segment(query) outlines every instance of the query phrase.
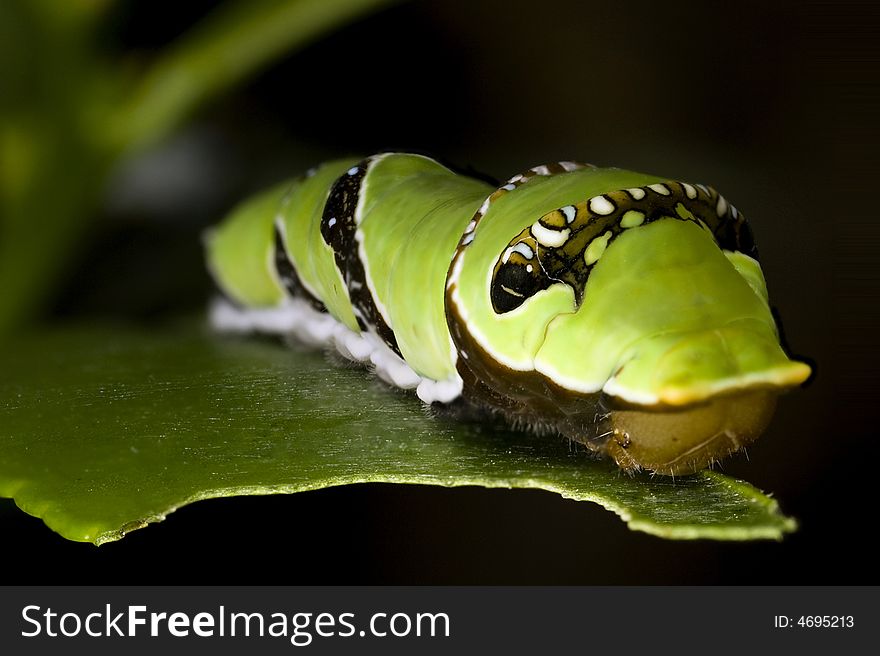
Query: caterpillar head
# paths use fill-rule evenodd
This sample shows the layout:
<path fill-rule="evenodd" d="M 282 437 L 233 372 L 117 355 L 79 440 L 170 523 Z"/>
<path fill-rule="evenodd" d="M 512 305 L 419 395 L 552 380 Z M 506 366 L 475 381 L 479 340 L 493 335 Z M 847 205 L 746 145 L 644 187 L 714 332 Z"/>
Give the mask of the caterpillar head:
<path fill-rule="evenodd" d="M 666 181 L 618 169 L 582 169 L 539 177 L 493 200 L 478 219 L 467 244 L 460 245 L 449 274 L 446 316 L 461 357 L 457 366 L 471 395 L 516 417 L 549 424 L 564 434 L 610 454 L 623 467 L 677 475 L 697 470 L 755 440 L 770 422 L 777 394 L 806 380 L 810 367 L 790 360 L 782 350 L 748 223 L 726 200 L 709 187 Z"/>

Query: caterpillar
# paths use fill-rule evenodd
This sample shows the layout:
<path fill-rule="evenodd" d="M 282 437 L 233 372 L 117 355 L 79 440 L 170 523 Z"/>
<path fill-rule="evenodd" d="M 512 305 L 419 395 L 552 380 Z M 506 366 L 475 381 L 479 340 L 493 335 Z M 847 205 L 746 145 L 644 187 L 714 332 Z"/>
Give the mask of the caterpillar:
<path fill-rule="evenodd" d="M 383 153 L 366 158 L 333 160 L 246 200 L 204 236 L 207 266 L 223 296 L 211 308 L 211 321 L 217 329 L 291 334 L 309 345 L 334 347 L 346 358 L 369 365 L 387 383 L 415 391 L 424 404 L 462 405 L 502 417 L 514 425 L 565 436 L 613 459 L 623 469 L 679 476 L 704 468 L 753 442 L 768 426 L 779 394 L 804 382 L 812 374 L 809 365 L 789 358 L 781 346 L 752 232 L 744 216 L 713 188 L 625 170 L 564 161 L 532 168 L 498 186 L 458 173 L 428 157 L 407 153 Z"/>

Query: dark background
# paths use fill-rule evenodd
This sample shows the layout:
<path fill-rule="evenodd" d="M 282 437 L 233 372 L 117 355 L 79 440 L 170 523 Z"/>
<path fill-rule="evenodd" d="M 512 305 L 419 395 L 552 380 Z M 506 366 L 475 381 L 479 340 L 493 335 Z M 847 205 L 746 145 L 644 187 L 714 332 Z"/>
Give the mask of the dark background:
<path fill-rule="evenodd" d="M 198 233 L 247 193 L 331 157 L 395 148 L 421 150 L 502 179 L 538 163 L 570 158 L 712 184 L 752 220 L 768 284 L 792 350 L 816 361 L 818 375 L 808 387 L 784 397 L 770 430 L 748 453 L 725 464 L 725 471 L 772 492 L 786 512 L 799 518 L 802 530 L 780 543 L 669 542 L 630 531 L 612 514 L 594 505 L 567 501 L 546 492 L 364 485 L 284 496 L 214 500 L 183 508 L 163 522 L 100 548 L 66 541 L 4 499 L 0 508 L 6 562 L 3 583 L 519 583 L 568 584 L 667 583 L 879 583 L 871 538 L 878 450 L 875 424 L 877 312 L 876 144 L 878 9 L 872 4 L 781 2 L 581 2 L 574 0 L 445 2 L 422 0 L 377 13 L 288 58 L 198 115 L 185 131 L 117 172 L 104 210 L 46 320 L 121 318 L 147 323 L 202 310 L 212 288 L 203 267 Z M 146 58 L 210 12 L 214 2 L 125 2 L 116 10 L 103 35 L 108 50 Z"/>

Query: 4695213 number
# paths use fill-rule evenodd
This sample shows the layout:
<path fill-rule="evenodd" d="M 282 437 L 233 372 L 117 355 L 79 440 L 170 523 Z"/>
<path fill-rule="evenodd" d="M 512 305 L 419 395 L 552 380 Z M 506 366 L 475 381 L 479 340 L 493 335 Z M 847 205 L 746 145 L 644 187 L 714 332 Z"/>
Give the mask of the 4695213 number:
<path fill-rule="evenodd" d="M 774 619 L 774 628 L 789 628 L 795 626 L 802 628 L 854 628 L 854 617 L 849 615 L 845 616 L 825 615 L 802 615 L 796 620 L 787 616 L 781 615 L 777 615 Z"/>

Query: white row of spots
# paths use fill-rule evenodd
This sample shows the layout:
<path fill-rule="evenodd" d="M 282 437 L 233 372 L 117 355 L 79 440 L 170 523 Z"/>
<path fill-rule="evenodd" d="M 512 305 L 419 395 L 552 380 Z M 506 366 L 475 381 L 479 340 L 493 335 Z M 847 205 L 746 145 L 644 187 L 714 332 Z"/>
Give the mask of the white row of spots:
<path fill-rule="evenodd" d="M 224 299 L 215 299 L 210 309 L 210 320 L 213 327 L 221 331 L 241 333 L 256 332 L 291 336 L 311 347 L 322 347 L 333 346 L 343 357 L 356 362 L 372 365 L 376 375 L 389 384 L 405 389 L 415 388 L 420 399 L 426 403 L 438 402 L 449 403 L 461 395 L 463 383 L 457 373 L 452 379 L 440 381 L 421 377 L 401 358 L 390 349 L 381 338 L 370 332 L 355 333 L 326 313 L 317 311 L 301 298 L 286 300 L 282 305 L 271 308 L 239 309 Z"/>
<path fill-rule="evenodd" d="M 727 212 L 728 204 L 726 200 L 725 200 L 723 196 L 719 195 L 718 200 L 716 206 L 716 212 L 719 217 L 723 216 Z"/>
<path fill-rule="evenodd" d="M 465 235 L 460 242 L 459 249 L 469 246 L 474 240 L 474 231 L 479 222 L 487 213 L 492 202 L 492 196 L 500 191 L 507 192 L 525 184 L 537 176 L 548 176 L 553 174 L 548 165 L 540 165 L 530 169 L 525 173 L 516 174 L 508 180 L 506 184 L 488 196 L 483 202 L 465 231 Z M 458 251 L 454 257 L 452 267 L 447 278 L 446 288 L 450 289 L 457 283 L 463 263 L 464 252 Z M 593 165 L 567 161 L 557 163 L 564 171 L 568 172 L 587 167 L 595 168 Z M 566 235 L 562 243 L 567 239 Z M 453 292 L 453 297 L 457 296 Z"/>
<path fill-rule="evenodd" d="M 560 212 L 565 216 L 566 223 L 570 224 L 574 221 L 577 212 L 575 206 L 569 205 L 564 207 L 560 208 Z"/>
<path fill-rule="evenodd" d="M 691 185 L 687 183 L 681 183 L 683 188 L 685 191 L 687 197 L 692 200 L 697 198 L 697 190 Z"/>

